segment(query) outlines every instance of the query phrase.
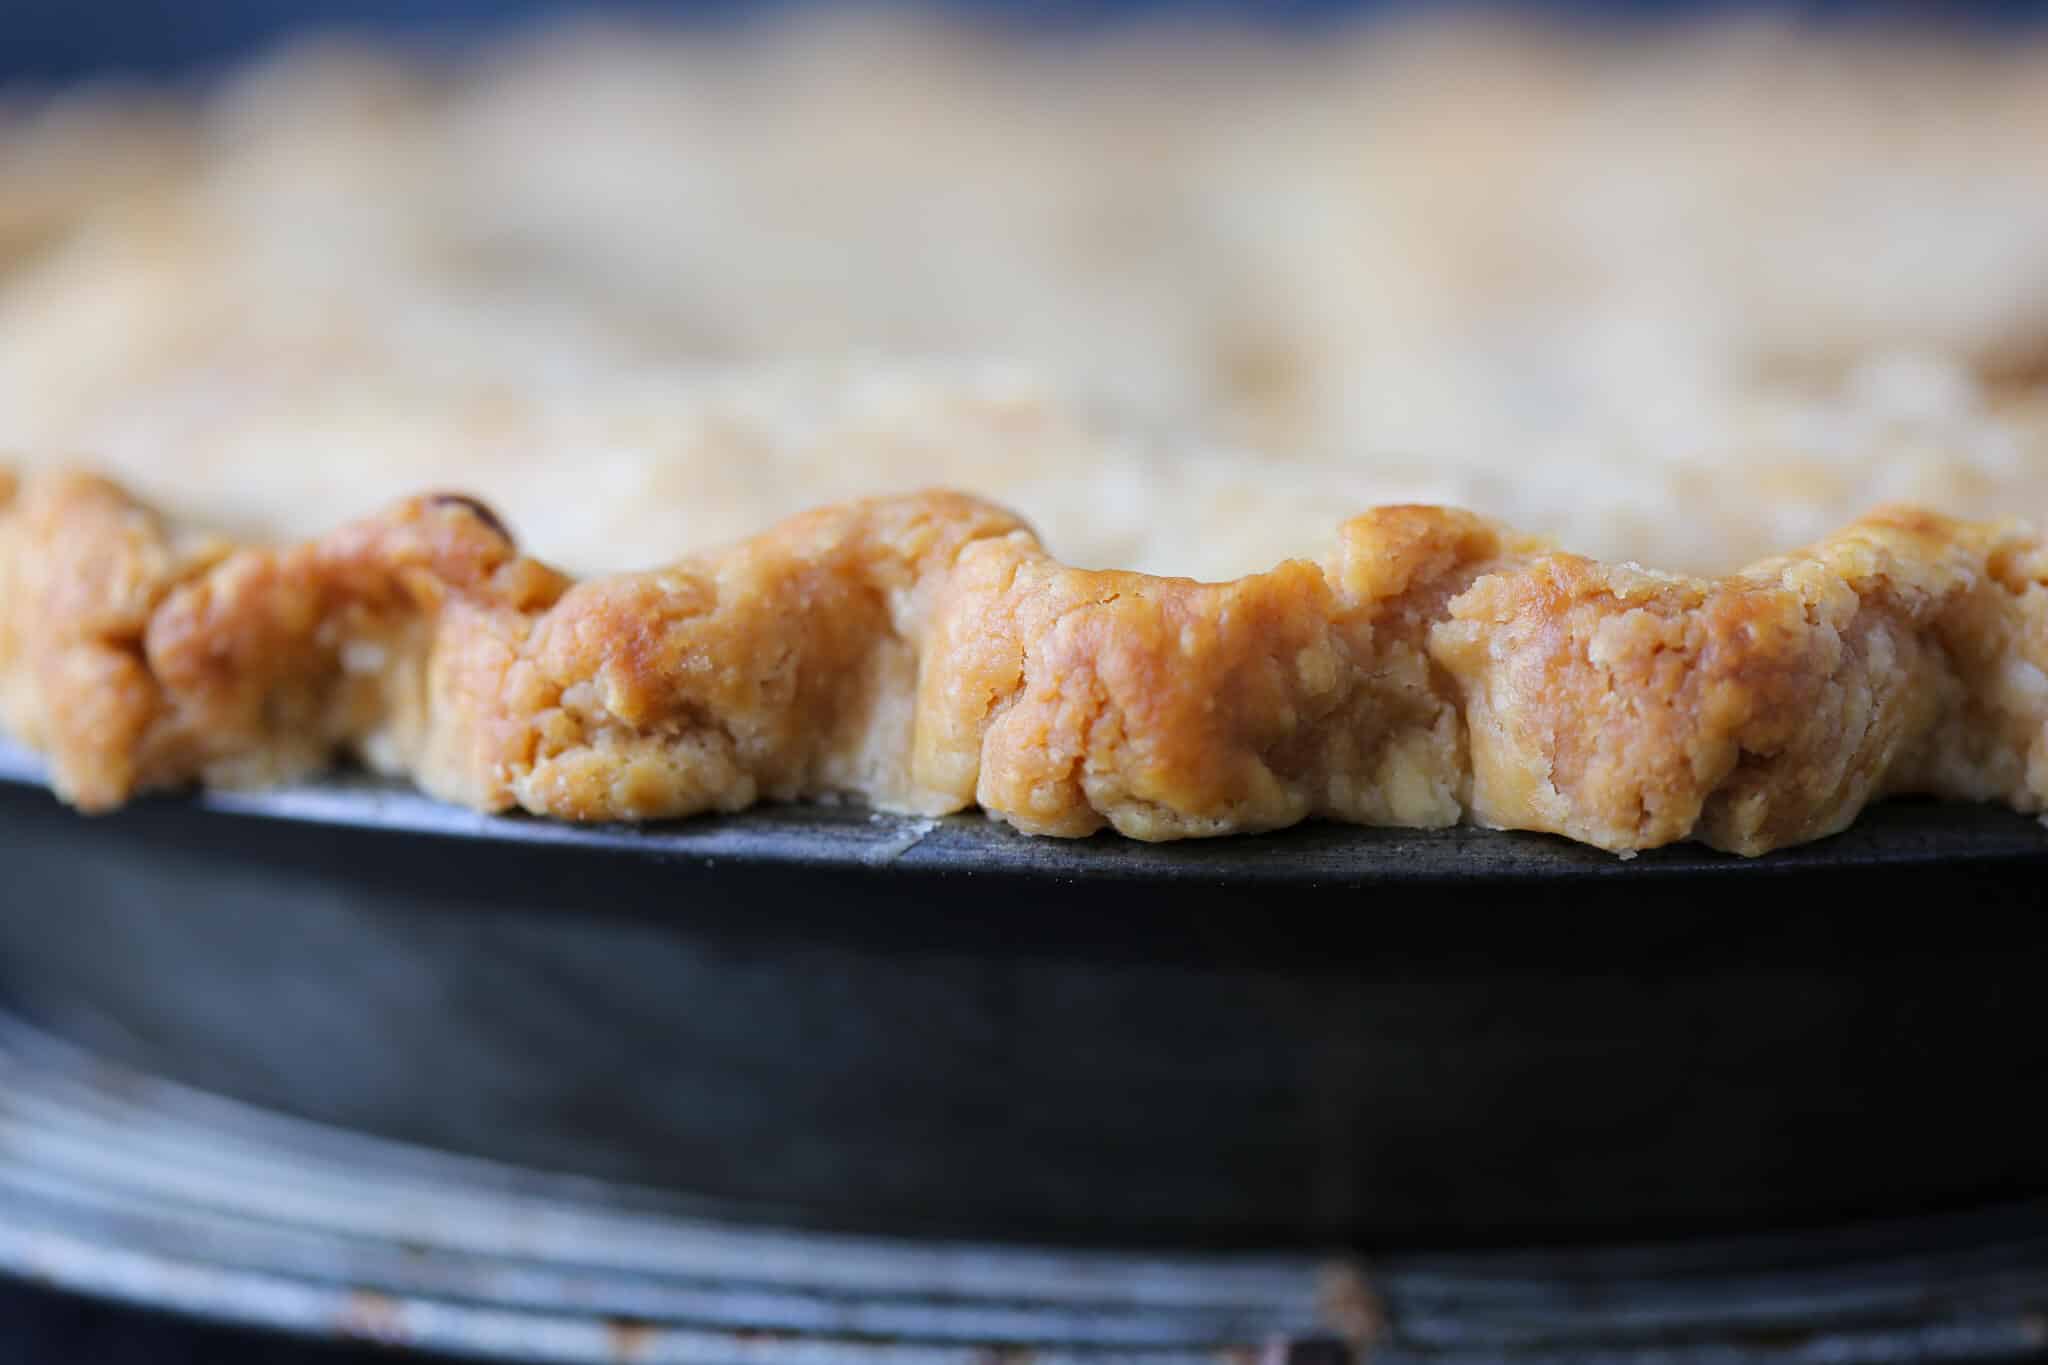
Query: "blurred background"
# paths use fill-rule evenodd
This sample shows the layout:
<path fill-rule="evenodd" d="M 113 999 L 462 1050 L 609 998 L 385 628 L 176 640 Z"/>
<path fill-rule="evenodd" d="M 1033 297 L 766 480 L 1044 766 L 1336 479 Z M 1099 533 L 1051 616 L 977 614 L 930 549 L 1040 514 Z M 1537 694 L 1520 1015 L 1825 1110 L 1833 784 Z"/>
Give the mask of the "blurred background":
<path fill-rule="evenodd" d="M 564 3 L 560 0 L 221 0 L 176 6 L 163 0 L 123 0 L 93 9 L 92 23 L 63 0 L 14 0 L 1 64 L 11 77 L 64 78 L 116 69 L 162 73 L 231 59 L 306 27 L 373 27 L 388 32 L 443 38 L 503 24 L 593 13 L 652 15 L 701 25 L 751 21 L 839 0 L 639 0 L 635 3 Z M 1107 26 L 1194 15 L 1279 27 L 1330 27 L 1428 8 L 1449 9 L 1449 0 L 955 0 L 946 10 L 974 19 L 1043 31 Z M 1777 13 L 1822 20 L 1937 22 L 2006 29 L 2039 21 L 2045 7 L 2037 0 L 1957 0 L 1953 3 L 1913 3 L 1909 0 L 1809 0 L 1801 4 L 1768 7 Z M 1760 6 L 1724 0 L 1528 0 L 1514 9 L 1593 21 L 1672 21 L 1756 11 Z"/>

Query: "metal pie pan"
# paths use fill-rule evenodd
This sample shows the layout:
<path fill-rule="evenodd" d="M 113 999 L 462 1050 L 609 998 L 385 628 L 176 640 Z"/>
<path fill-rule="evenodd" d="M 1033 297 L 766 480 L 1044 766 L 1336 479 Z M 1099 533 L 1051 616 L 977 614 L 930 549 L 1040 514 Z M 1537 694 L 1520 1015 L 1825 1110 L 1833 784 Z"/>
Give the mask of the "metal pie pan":
<path fill-rule="evenodd" d="M 1276 835 L 1167 846 L 1025 839 L 973 817 L 913 822 L 845 808 L 777 809 L 648 829 L 576 828 L 461 812 L 369 780 L 337 779 L 286 792 L 168 797 L 88 820 L 55 805 L 20 751 L 0 751 L 0 999 L 44 1029 L 121 1065 L 289 1115 L 456 1153 L 664 1191 L 706 1215 L 763 1225 L 1105 1245 L 1421 1248 L 1750 1232 L 1953 1210 L 2048 1193 L 2048 1152 L 2032 1110 L 2048 1069 L 2042 892 L 2048 832 L 2011 813 L 1921 802 L 1884 806 L 1841 837 L 1751 862 L 1684 847 L 1626 861 L 1541 836 L 1306 827 Z"/>

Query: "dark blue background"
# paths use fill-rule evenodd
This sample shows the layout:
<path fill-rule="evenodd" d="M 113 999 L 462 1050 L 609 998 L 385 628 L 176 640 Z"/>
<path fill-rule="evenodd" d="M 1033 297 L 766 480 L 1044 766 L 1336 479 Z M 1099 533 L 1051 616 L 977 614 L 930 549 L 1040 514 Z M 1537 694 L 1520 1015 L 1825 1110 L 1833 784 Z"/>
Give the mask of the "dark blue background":
<path fill-rule="evenodd" d="M 645 0 L 622 4 L 565 3 L 561 0 L 0 0 L 0 77 L 59 79 L 98 72 L 173 72 L 211 65 L 257 47 L 296 27 L 371 27 L 431 38 L 453 37 L 505 20 L 596 10 L 677 15 L 708 23 L 726 23 L 827 0 Z M 1311 26 L 1445 2 L 1436 0 L 951 0 L 949 8 L 1036 30 L 1080 29 L 1158 14 L 1246 17 L 1288 27 Z M 1514 7 L 1593 18 L 1640 20 L 1765 8 L 1829 22 L 1879 17 L 2005 26 L 2048 19 L 2048 0 L 1971 0 L 1967 3 L 1914 3 L 1910 0 L 1812 0 L 1766 7 L 1723 0 L 1524 0 Z"/>

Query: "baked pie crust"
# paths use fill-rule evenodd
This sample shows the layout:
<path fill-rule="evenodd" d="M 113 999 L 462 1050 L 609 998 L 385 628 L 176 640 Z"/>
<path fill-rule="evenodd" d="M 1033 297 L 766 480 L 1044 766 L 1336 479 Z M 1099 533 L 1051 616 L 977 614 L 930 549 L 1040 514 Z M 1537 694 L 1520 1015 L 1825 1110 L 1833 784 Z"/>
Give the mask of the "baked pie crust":
<path fill-rule="evenodd" d="M 1953 519 L 2036 512 L 2048 474 L 2048 55 L 2025 44 L 1832 35 L 1746 22 L 1651 39 L 1448 19 L 1300 46 L 1217 37 L 1045 59 L 912 20 L 818 18 L 749 37 L 583 28 L 499 44 L 455 62 L 318 44 L 237 74 L 199 100 L 118 91 L 0 105 L 0 448 L 26 472 L 0 485 L 0 723 L 47 754 L 58 791 L 90 811 L 161 786 L 279 782 L 351 758 L 469 806 L 583 820 L 649 819 L 842 794 L 913 813 L 979 808 L 1030 833 L 1170 839 L 1330 820 L 1543 829 L 1624 853 L 1690 837 L 1751 855 L 1841 829 L 1871 799 L 1917 791 L 2038 810 L 2048 795 L 2042 544 L 2019 524 Z M 616 571 L 774 524 L 756 538 L 648 573 Z M 1727 571 L 1876 507 L 1892 506 L 1801 552 Z M 1505 530 L 1491 515 L 1542 530 L 1589 559 Z M 520 554 L 505 522 L 574 574 Z M 933 483 L 973 491 L 864 500 Z M 1070 568 L 1003 505 L 1043 525 Z M 121 482 L 64 471 L 77 455 Z"/>
<path fill-rule="evenodd" d="M 1806 550 L 1719 578 L 1679 577 L 1562 553 L 1457 509 L 1379 507 L 1344 524 L 1333 554 L 1221 583 L 1063 566 L 1014 515 L 945 491 L 829 506 L 664 569 L 576 580 L 520 553 L 496 515 L 466 496 L 423 496 L 299 545 L 236 545 L 173 526 L 102 478 L 49 471 L 0 484 L 0 711 L 13 733 L 47 752 L 58 793 L 84 810 L 106 810 L 151 787 L 282 781 L 351 756 L 466 806 L 578 820 L 651 820 L 780 800 L 852 796 L 888 810 L 933 814 L 976 807 L 1033 835 L 1083 836 L 1106 826 L 1147 841 L 1272 829 L 1317 817 L 1364 824 L 1542 829 L 1624 854 L 1688 838 L 1749 855 L 1840 831 L 1872 799 L 1916 791 L 2038 810 L 2048 798 L 2048 548 L 2019 526 L 1960 522 L 1906 507 L 1885 510 Z"/>

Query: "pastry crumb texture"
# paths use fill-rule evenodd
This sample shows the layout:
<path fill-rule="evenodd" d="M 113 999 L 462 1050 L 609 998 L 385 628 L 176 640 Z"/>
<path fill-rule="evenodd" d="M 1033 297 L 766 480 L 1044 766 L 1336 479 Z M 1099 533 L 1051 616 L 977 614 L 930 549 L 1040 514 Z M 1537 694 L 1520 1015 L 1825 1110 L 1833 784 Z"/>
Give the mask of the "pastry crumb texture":
<path fill-rule="evenodd" d="M 1062 565 L 1013 514 L 948 491 L 834 504 L 658 570 L 575 579 L 520 553 L 500 519 L 474 498 L 426 494 L 300 544 L 240 544 L 172 522 L 99 476 L 49 469 L 0 479 L 0 719 L 47 757 L 58 794 L 85 811 L 106 811 L 151 788 L 284 782 L 351 758 L 466 806 L 583 821 L 658 819 L 841 794 L 893 811 L 934 814 L 977 808 L 1030 834 L 1176 839 L 1280 828 L 1314 816 L 1359 824 L 1540 829 L 1624 854 L 1689 838 L 1751 856 L 1839 831 L 1871 800 L 1914 792 L 2041 810 L 2048 793 L 2048 550 L 2024 525 L 1959 521 L 1905 506 L 1881 510 L 1812 547 L 1720 577 L 1677 576 L 1575 556 L 1453 508 L 1383 506 L 1344 523 L 1328 555 L 1217 583 Z"/>

